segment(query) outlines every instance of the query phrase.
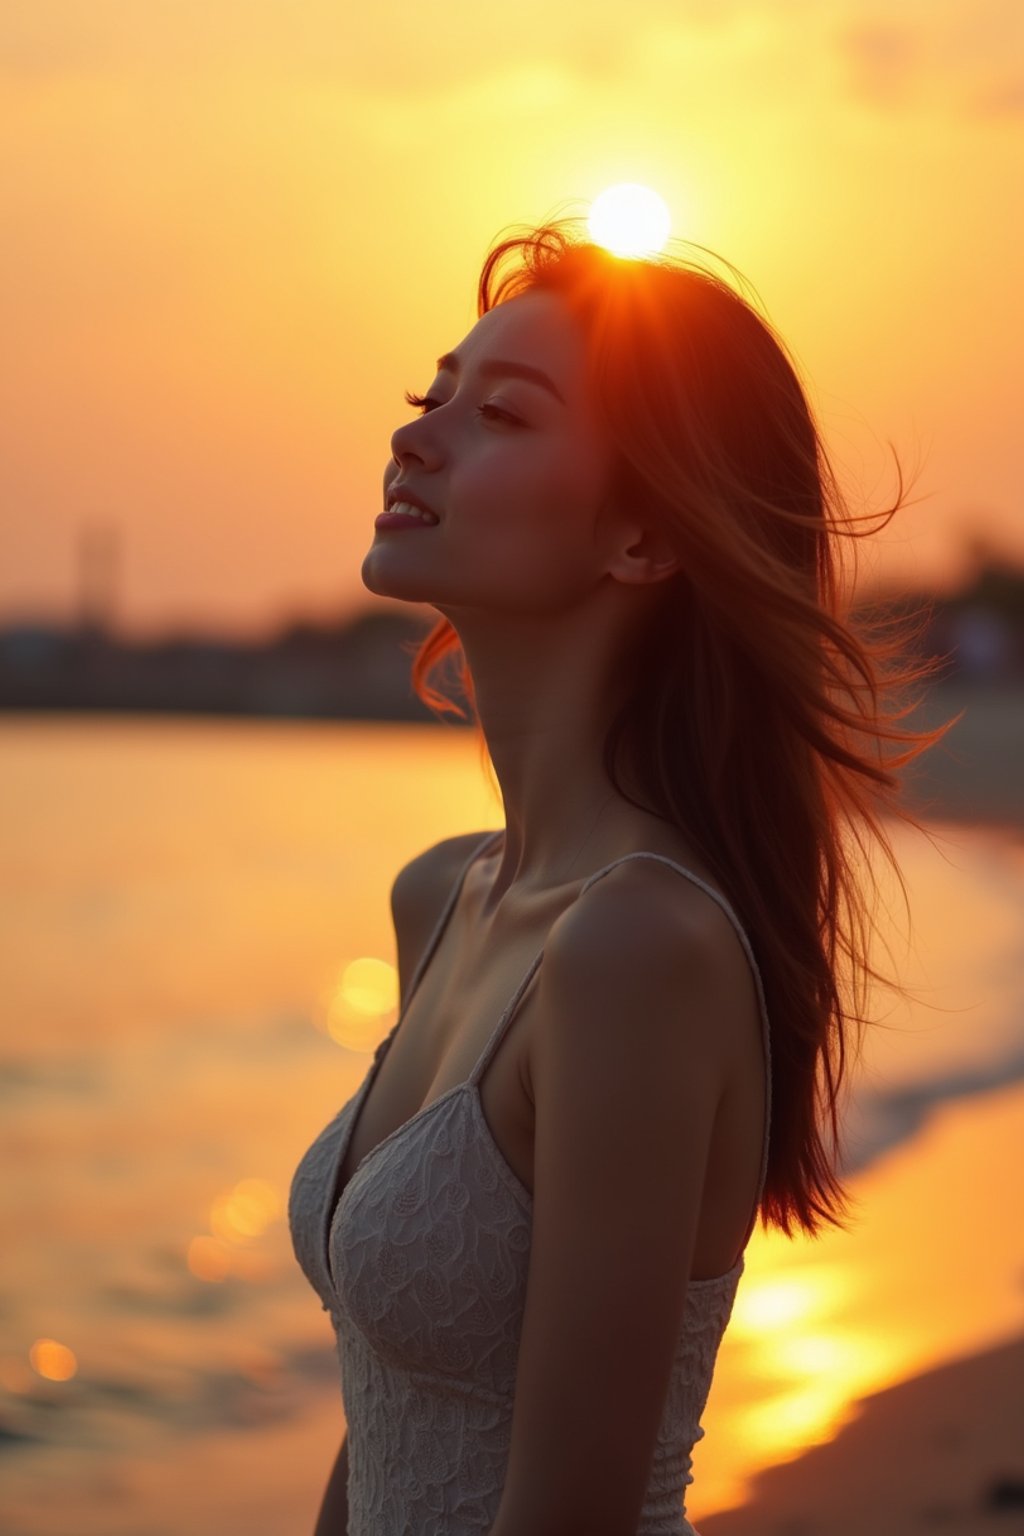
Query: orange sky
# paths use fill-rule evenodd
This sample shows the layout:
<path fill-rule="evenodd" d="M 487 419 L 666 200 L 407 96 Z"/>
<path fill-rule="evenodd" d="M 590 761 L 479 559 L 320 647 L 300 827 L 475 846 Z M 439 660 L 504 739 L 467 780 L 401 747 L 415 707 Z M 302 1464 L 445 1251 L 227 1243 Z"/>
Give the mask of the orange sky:
<path fill-rule="evenodd" d="M 71 615 L 77 595 L 76 540 L 83 522 L 116 523 L 121 543 L 114 621 L 137 635 L 185 623 L 254 632 L 293 612 L 326 615 L 371 598 L 360 582 L 394 427 L 409 414 L 401 390 L 429 384 L 433 360 L 472 327 L 478 266 L 499 231 L 585 206 L 608 183 L 636 179 L 657 188 L 674 211 L 673 235 L 715 248 L 746 273 L 798 359 L 835 457 L 874 507 L 892 490 L 890 439 L 923 498 L 876 541 L 879 574 L 949 581 L 973 532 L 1024 560 L 1020 484 L 1021 306 L 1018 293 L 1024 174 L 1024 9 L 1017 0 L 638 0 L 629 5 L 418 6 L 393 0 L 357 8 L 327 0 L 8 0 L 0 15 L 0 192 L 5 213 L 0 255 L 3 355 L 0 365 L 0 618 Z"/>

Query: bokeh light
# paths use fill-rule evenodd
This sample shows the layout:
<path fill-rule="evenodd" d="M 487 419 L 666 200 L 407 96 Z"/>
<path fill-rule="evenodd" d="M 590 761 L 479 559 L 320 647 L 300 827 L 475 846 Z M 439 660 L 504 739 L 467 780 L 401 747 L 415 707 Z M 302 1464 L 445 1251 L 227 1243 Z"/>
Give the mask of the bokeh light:
<path fill-rule="evenodd" d="M 398 974 L 394 966 L 376 957 L 362 956 L 351 961 L 343 967 L 335 983 L 329 987 L 323 997 L 324 1027 L 329 1036 L 339 1045 L 358 1053 L 375 1049 L 384 1033 L 385 1021 L 395 1010 L 399 1001 Z"/>
<path fill-rule="evenodd" d="M 224 1243 L 217 1238 L 205 1234 L 194 1237 L 189 1244 L 186 1259 L 189 1270 L 196 1278 L 214 1283 L 223 1281 L 229 1273 L 231 1266 L 230 1255 Z"/>
<path fill-rule="evenodd" d="M 35 1339 L 29 1354 L 30 1361 L 37 1374 L 47 1380 L 59 1382 L 71 1379 L 77 1373 L 77 1362 L 74 1352 L 67 1346 L 49 1337 Z"/>
<path fill-rule="evenodd" d="M 243 1259 L 243 1250 L 264 1234 L 268 1225 L 282 1216 L 282 1202 L 276 1190 L 266 1180 L 251 1177 L 241 1179 L 229 1190 L 217 1196 L 211 1204 L 209 1219 L 211 1233 L 197 1235 L 190 1241 L 186 1255 L 187 1268 L 196 1278 L 209 1282 L 221 1282 L 230 1274 L 237 1278 L 250 1279 L 266 1278 L 267 1266 L 251 1254 L 248 1260 Z"/>
<path fill-rule="evenodd" d="M 238 1242 L 261 1236 L 269 1222 L 280 1214 L 280 1203 L 272 1187 L 263 1180 L 248 1177 L 238 1182 L 233 1189 L 217 1198 L 211 1207 L 210 1222 L 211 1230 L 226 1242 Z"/>

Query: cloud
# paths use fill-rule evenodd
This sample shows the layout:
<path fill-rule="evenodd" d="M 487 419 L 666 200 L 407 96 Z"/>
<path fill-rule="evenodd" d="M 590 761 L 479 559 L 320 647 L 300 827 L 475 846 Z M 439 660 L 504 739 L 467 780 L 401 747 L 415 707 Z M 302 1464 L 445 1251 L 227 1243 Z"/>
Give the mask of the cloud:
<path fill-rule="evenodd" d="M 969 107 L 973 114 L 983 118 L 1018 116 L 1024 113 L 1024 74 L 997 79 L 975 91 L 970 100 Z"/>
<path fill-rule="evenodd" d="M 905 105 L 911 98 L 921 60 L 921 45 L 919 39 L 904 27 L 884 24 L 860 24 L 847 29 L 840 37 L 840 47 L 849 70 L 849 78 L 855 93 L 886 106 Z"/>
<path fill-rule="evenodd" d="M 896 15 L 888 8 L 864 5 L 860 0 L 847 0 L 844 19 L 837 19 L 832 38 L 842 74 L 851 96 L 885 111 L 902 112 L 920 110 L 954 119 L 1008 117 L 1021 114 L 1024 77 L 1018 70 L 1008 74 L 1005 62 L 1024 51 L 1024 9 L 1017 0 L 905 0 Z"/>
<path fill-rule="evenodd" d="M 91 71 L 107 57 L 116 44 L 115 17 L 101 6 L 57 7 L 45 0 L 9 0 L 0 19 L 0 72 L 7 79 L 32 81 Z"/>
<path fill-rule="evenodd" d="M 677 92 L 704 91 L 742 79 L 752 102 L 788 101 L 795 110 L 831 91 L 881 112 L 923 111 L 954 118 L 1019 118 L 1024 80 L 1007 65 L 1024 50 L 1024 7 L 1019 0 L 900 0 L 836 0 L 826 8 L 817 0 L 635 0 L 624 18 L 620 0 L 595 0 L 587 10 L 552 8 L 547 0 L 525 0 L 515 14 L 461 0 L 440 9 L 409 5 L 408 0 L 377 0 L 373 7 L 343 6 L 330 0 L 156 0 L 4 0 L 0 7 L 0 75 L 30 93 L 36 86 L 124 81 L 181 92 L 185 81 L 208 80 L 215 90 L 234 77 L 277 91 L 318 89 L 353 102 L 369 97 L 399 105 L 441 106 L 452 93 L 471 92 L 507 72 L 544 70 L 596 92 L 641 86 L 650 75 L 659 89 L 672 89 L 667 70 L 678 70 Z"/>

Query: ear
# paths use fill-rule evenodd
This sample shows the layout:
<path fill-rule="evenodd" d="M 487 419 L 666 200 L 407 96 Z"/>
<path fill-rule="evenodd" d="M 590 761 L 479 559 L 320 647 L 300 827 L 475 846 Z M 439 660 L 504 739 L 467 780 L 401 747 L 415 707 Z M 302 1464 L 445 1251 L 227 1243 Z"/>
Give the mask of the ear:
<path fill-rule="evenodd" d="M 640 527 L 635 523 L 624 530 L 624 536 L 610 558 L 608 572 L 624 584 L 643 585 L 662 581 L 677 573 L 682 567 L 680 558 L 671 545 L 665 534 L 654 528 Z"/>

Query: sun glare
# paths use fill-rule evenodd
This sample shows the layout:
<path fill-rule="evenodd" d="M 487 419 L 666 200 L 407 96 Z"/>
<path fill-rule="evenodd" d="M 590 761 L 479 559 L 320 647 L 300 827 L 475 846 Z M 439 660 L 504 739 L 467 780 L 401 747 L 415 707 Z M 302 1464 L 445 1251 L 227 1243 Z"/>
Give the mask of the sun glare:
<path fill-rule="evenodd" d="M 664 247 L 671 225 L 671 216 L 665 201 L 653 190 L 638 183 L 621 183 L 606 189 L 592 203 L 588 219 L 589 233 L 595 242 L 618 256 L 639 256 L 657 253 Z"/>

